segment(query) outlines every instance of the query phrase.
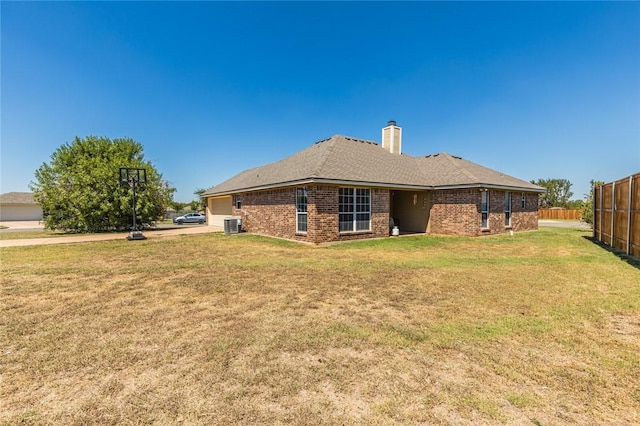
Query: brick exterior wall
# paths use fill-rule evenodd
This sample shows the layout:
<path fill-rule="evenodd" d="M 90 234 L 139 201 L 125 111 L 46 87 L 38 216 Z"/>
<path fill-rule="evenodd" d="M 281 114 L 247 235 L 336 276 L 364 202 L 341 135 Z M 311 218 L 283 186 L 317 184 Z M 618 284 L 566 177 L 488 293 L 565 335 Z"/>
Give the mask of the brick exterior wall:
<path fill-rule="evenodd" d="M 340 233 L 338 223 L 338 186 L 316 185 L 308 185 L 307 190 L 307 233 L 296 233 L 295 187 L 273 190 L 243 193 L 239 194 L 242 200 L 241 209 L 232 208 L 232 215 L 242 217 L 242 228 L 248 232 L 313 243 L 317 244 L 326 242 L 385 237 L 389 235 L 389 191 L 385 189 L 379 189 L 371 188 L 371 231 Z"/>
<path fill-rule="evenodd" d="M 512 192 L 512 227 L 515 232 L 538 230 L 538 221 L 539 217 L 538 210 L 538 203 L 539 195 L 536 193 L 530 193 Z M 522 207 L 522 197 L 523 193 L 525 200 L 525 208 Z"/>
<path fill-rule="evenodd" d="M 371 231 L 340 233 L 338 225 L 338 186 L 322 185 L 308 185 L 307 190 L 308 205 L 307 214 L 307 233 L 296 233 L 295 187 L 291 187 L 273 190 L 252 192 L 239 194 L 242 201 L 241 209 L 232 208 L 232 215 L 242 217 L 242 228 L 248 232 L 318 244 L 328 242 L 384 237 L 389 236 L 389 223 L 390 193 L 389 189 L 371 188 Z M 516 232 L 538 229 L 538 195 L 534 193 L 525 193 L 526 206 L 522 208 L 522 192 L 512 192 L 512 203 L 511 226 L 505 228 L 505 215 L 504 211 L 505 191 L 489 190 L 489 208 L 488 229 L 481 229 L 481 192 L 477 189 L 437 190 L 430 192 L 428 233 L 432 234 L 477 236 L 503 233 L 512 230 Z"/>
<path fill-rule="evenodd" d="M 428 232 L 432 234 L 447 235 L 478 235 L 480 228 L 480 220 L 479 205 L 480 195 L 478 190 L 466 190 L 436 190 L 431 193 L 430 202 L 430 211 Z"/>
<path fill-rule="evenodd" d="M 488 225 L 486 229 L 481 228 L 481 209 L 482 195 L 478 188 L 473 189 L 447 190 L 437 190 L 432 192 L 430 207 L 429 233 L 445 235 L 465 235 L 474 236 L 498 234 L 513 230 L 514 232 L 534 230 L 538 230 L 538 211 L 537 207 L 538 193 L 525 193 L 526 206 L 522 208 L 521 198 L 522 192 L 511 192 L 511 227 L 505 226 L 505 191 L 495 190 L 489 190 L 489 206 Z"/>
<path fill-rule="evenodd" d="M 242 229 L 252 233 L 267 235 L 284 238 L 293 239 L 297 239 L 295 234 L 296 224 L 295 189 L 291 188 L 284 188 L 275 190 L 252 192 L 238 194 L 241 198 L 241 209 L 237 209 L 234 203 L 232 210 L 232 215 L 242 217 Z"/>

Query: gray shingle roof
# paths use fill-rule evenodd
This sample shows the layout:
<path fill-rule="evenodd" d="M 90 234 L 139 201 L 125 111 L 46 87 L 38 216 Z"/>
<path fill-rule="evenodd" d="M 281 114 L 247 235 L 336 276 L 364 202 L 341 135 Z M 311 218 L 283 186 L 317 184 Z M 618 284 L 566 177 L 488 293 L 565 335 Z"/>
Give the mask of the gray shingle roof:
<path fill-rule="evenodd" d="M 7 192 L 9 193 L 0 194 L 0 204 L 37 204 L 34 199 L 33 193 L 29 192 Z"/>
<path fill-rule="evenodd" d="M 335 135 L 279 161 L 247 170 L 209 189 L 204 195 L 208 196 L 221 195 L 311 182 L 326 183 L 361 184 L 386 187 L 435 189 L 453 187 L 474 187 L 481 186 L 510 188 L 530 191 L 543 192 L 542 188 L 527 182 L 446 153 L 431 155 L 424 157 L 414 157 L 406 155 L 391 154 L 378 143 L 339 135 Z"/>

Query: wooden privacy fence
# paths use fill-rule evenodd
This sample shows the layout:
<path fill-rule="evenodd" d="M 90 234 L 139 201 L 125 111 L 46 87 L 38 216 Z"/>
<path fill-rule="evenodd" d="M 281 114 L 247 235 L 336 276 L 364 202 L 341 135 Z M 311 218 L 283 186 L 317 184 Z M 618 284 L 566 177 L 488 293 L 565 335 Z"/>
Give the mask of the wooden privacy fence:
<path fill-rule="evenodd" d="M 594 202 L 594 224 L 593 229 L 595 238 L 601 242 L 624 251 L 629 255 L 640 258 L 640 173 L 594 188 L 593 198 Z"/>
<path fill-rule="evenodd" d="M 539 209 L 539 219 L 564 220 L 582 220 L 582 210 L 568 209 Z"/>

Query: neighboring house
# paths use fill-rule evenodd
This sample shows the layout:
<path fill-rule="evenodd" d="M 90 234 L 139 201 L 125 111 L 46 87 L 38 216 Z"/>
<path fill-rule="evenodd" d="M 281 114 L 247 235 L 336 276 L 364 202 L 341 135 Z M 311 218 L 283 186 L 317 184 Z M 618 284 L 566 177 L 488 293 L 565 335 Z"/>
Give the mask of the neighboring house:
<path fill-rule="evenodd" d="M 8 193 L 0 194 L 0 221 L 25 221 L 42 220 L 42 208 L 34 199 L 33 193 L 29 192 L 10 192 Z"/>
<path fill-rule="evenodd" d="M 166 208 L 163 215 L 163 219 L 172 219 L 177 216 L 177 213 L 175 209 L 171 208 Z"/>
<path fill-rule="evenodd" d="M 249 232 L 314 243 L 382 237 L 392 234 L 394 225 L 403 233 L 422 233 L 478 236 L 508 232 L 536 230 L 538 218 L 538 194 L 545 191 L 541 187 L 446 153 L 416 157 L 401 154 L 401 128 L 391 121 L 382 131 L 382 144 L 339 135 L 321 141 L 280 161 L 245 171 L 204 192 L 209 225 L 221 225 L 225 217 L 236 216 L 242 218 L 242 228 Z"/>

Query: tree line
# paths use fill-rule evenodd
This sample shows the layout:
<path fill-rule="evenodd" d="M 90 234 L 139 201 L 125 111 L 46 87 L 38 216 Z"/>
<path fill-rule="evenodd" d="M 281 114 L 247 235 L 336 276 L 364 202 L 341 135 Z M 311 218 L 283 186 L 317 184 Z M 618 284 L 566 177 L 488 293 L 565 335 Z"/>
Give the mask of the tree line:
<path fill-rule="evenodd" d="M 546 192 L 539 195 L 539 208 L 546 209 L 557 207 L 560 208 L 582 210 L 582 220 L 590 224 L 593 222 L 593 190 L 594 186 L 604 185 L 604 181 L 594 180 L 590 180 L 590 191 L 584 195 L 583 199 L 572 200 L 573 193 L 571 190 L 572 183 L 566 179 L 551 178 L 553 179 L 543 179 L 533 180 L 530 182 L 546 189 Z"/>
<path fill-rule="evenodd" d="M 190 202 L 185 202 L 171 201 L 167 207 L 172 208 L 177 211 L 183 211 L 188 208 L 194 212 L 201 211 L 205 211 L 205 202 L 202 196 L 206 189 L 198 188 L 192 193 L 198 197 Z"/>

